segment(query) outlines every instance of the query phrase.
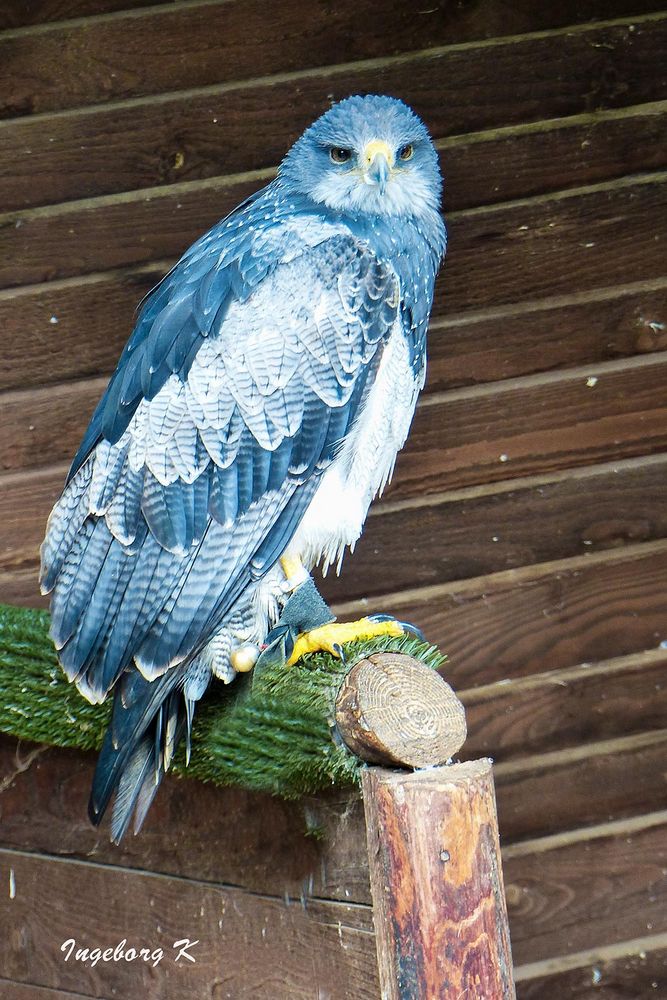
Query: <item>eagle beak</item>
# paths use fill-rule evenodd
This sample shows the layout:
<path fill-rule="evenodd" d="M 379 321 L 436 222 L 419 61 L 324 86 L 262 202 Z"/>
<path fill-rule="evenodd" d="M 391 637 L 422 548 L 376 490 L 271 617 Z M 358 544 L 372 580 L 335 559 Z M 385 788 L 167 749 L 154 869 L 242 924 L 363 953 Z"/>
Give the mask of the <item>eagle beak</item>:
<path fill-rule="evenodd" d="M 364 181 L 368 184 L 378 186 L 380 194 L 384 194 L 394 163 L 394 154 L 386 142 L 379 140 L 372 140 L 366 146 L 363 152 L 363 171 Z"/>

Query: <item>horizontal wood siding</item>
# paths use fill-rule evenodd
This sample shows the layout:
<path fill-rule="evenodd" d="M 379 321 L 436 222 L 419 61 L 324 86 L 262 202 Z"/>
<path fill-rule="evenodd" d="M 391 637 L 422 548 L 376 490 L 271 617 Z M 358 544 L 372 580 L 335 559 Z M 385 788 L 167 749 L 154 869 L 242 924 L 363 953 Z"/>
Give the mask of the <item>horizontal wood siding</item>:
<path fill-rule="evenodd" d="M 518 999 L 614 1000 L 667 994 L 667 898 L 665 894 L 667 623 L 667 146 L 667 8 L 658 0 L 552 3 L 441 0 L 423 5 L 365 0 L 275 0 L 139 0 L 7 0 L 0 11 L 0 602 L 43 606 L 36 582 L 39 543 L 73 453 L 132 326 L 136 305 L 195 237 L 273 175 L 287 147 L 330 101 L 353 92 L 389 92 L 411 103 L 431 128 L 442 163 L 450 244 L 436 293 L 430 336 L 428 384 L 394 477 L 340 578 L 327 577 L 322 590 L 342 618 L 383 610 L 415 622 L 449 655 L 443 670 L 466 704 L 470 732 L 463 756 L 493 756 Z M 0 943 L 0 995 L 11 1000 L 135 997 L 164 1000 L 289 997 L 370 1000 L 378 995 L 363 818 L 359 796 L 339 791 L 300 803 L 175 779 L 165 781 L 140 835 L 116 847 L 87 823 L 85 808 L 93 757 L 0 739 Z M 64 961 L 60 944 L 72 935 L 85 944 L 136 940 L 170 952 L 154 969 L 142 962 L 89 965 Z M 197 938 L 196 964 L 175 965 L 170 950 L 179 937 Z"/>

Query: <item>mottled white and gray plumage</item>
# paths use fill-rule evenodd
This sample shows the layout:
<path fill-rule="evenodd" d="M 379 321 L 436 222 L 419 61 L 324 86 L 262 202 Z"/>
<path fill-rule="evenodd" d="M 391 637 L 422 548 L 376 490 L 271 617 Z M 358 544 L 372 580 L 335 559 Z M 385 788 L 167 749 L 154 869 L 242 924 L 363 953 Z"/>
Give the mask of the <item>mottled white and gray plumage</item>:
<path fill-rule="evenodd" d="M 149 296 L 71 467 L 67 484 L 51 515 L 42 551 L 42 589 L 51 595 L 52 633 L 64 671 L 90 701 L 101 701 L 114 690 L 114 714 L 97 769 L 90 806 L 92 821 L 98 822 L 115 790 L 114 837 L 122 836 L 136 807 L 135 829 L 140 824 L 179 737 L 189 732 L 193 708 L 213 675 L 231 680 L 230 652 L 243 641 L 261 642 L 275 621 L 285 580 L 278 561 L 285 551 L 301 557 L 306 566 L 336 563 L 360 535 L 370 502 L 390 477 L 396 454 L 404 442 L 424 378 L 426 333 L 435 276 L 445 249 L 445 229 L 439 213 L 441 184 L 436 152 L 423 124 L 401 101 L 369 95 L 339 102 L 306 131 L 286 156 L 275 179 L 197 241 Z"/>

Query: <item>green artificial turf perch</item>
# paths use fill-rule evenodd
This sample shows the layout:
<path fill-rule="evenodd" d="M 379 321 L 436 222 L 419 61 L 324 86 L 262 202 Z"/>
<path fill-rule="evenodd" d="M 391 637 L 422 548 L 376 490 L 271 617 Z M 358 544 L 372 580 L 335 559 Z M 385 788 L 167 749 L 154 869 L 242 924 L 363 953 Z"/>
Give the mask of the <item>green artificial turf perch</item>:
<path fill-rule="evenodd" d="M 310 654 L 293 667 L 266 667 L 261 673 L 242 676 L 230 687 L 214 684 L 202 705 L 194 726 L 191 763 L 186 770 L 182 753 L 178 755 L 174 771 L 220 784 L 233 784 L 290 798 L 336 785 L 358 784 L 360 761 L 332 739 L 331 725 L 337 692 L 348 669 L 361 658 L 379 650 L 402 651 L 436 669 L 445 659 L 434 647 L 412 636 L 383 637 L 345 647 L 346 663 L 324 653 Z M 65 747 L 99 749 L 109 720 L 110 704 L 90 705 L 64 677 L 48 634 L 48 612 L 0 605 L 0 731 L 25 739 Z"/>

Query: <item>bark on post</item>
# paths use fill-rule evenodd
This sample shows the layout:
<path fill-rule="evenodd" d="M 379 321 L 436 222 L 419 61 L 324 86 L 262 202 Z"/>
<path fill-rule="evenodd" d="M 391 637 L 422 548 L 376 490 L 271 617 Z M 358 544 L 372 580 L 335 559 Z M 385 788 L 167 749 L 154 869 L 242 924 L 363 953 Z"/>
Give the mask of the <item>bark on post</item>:
<path fill-rule="evenodd" d="M 500 855 L 491 761 L 481 760 L 410 773 L 369 767 L 362 776 L 382 1000 L 512 1000 L 515 996 Z"/>

